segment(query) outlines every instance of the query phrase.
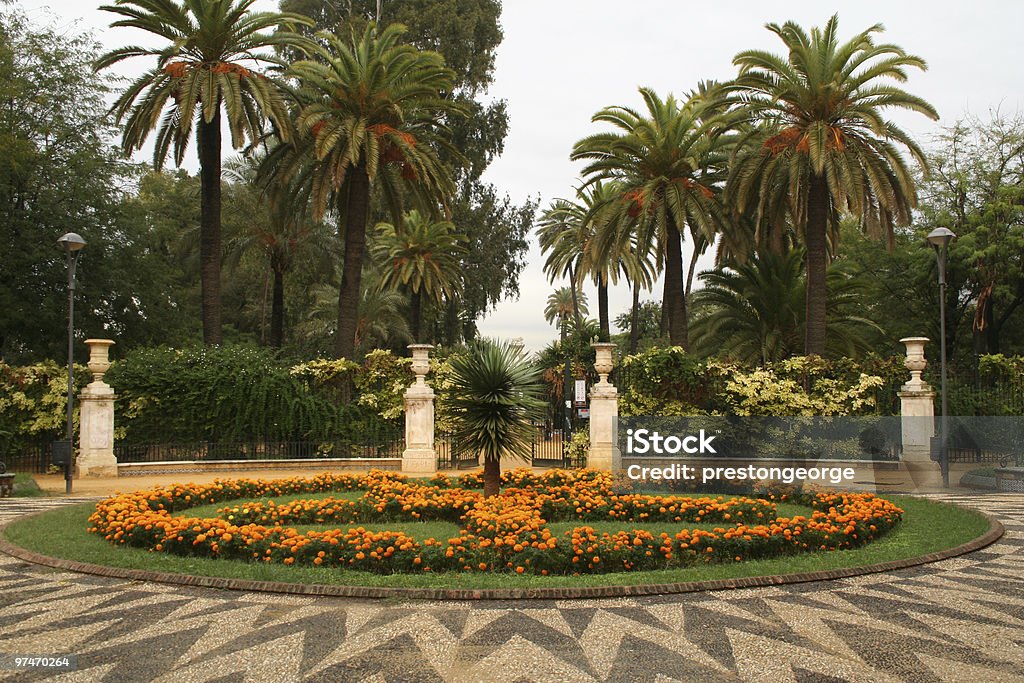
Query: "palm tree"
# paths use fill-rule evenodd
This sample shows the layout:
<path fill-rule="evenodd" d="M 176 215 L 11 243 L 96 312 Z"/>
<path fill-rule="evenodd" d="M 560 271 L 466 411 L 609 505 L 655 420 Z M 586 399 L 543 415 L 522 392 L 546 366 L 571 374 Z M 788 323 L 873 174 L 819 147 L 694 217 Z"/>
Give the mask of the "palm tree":
<path fill-rule="evenodd" d="M 371 272 L 362 278 L 365 285 L 359 301 L 359 317 L 356 327 L 355 348 L 359 354 L 374 348 L 402 348 L 414 340 L 402 310 L 406 298 L 397 291 L 380 289 L 375 283 L 378 276 Z M 321 283 L 311 288 L 310 301 L 302 318 L 296 326 L 296 336 L 302 339 L 309 354 L 318 356 L 327 353 L 327 347 L 320 341 L 332 339 L 336 336 L 338 285 L 330 283 Z"/>
<path fill-rule="evenodd" d="M 480 339 L 471 344 L 468 353 L 452 356 L 451 413 L 455 422 L 454 439 L 456 453 L 468 453 L 482 456 L 484 460 L 484 495 L 490 497 L 500 492 L 500 460 L 506 457 L 528 459 L 533 437 L 533 422 L 543 419 L 544 413 L 542 370 L 528 358 L 520 346 Z"/>
<path fill-rule="evenodd" d="M 538 226 L 538 237 L 542 252 L 550 252 L 544 264 L 544 269 L 551 283 L 560 277 L 567 277 L 570 283 L 568 290 L 572 304 L 571 313 L 578 325 L 583 315 L 577 297 L 582 294 L 579 289 L 578 269 L 587 237 L 585 233 L 585 210 L 579 205 L 564 199 L 555 199 L 542 214 Z"/>
<path fill-rule="evenodd" d="M 581 316 L 577 326 L 582 324 L 588 312 L 586 296 L 582 291 L 573 291 L 574 288 L 566 287 L 557 288 L 548 298 L 544 312 L 545 320 L 550 324 L 559 323 L 561 339 L 564 343 L 568 333 L 568 322 L 577 310 Z"/>
<path fill-rule="evenodd" d="M 413 209 L 397 227 L 387 223 L 377 224 L 378 238 L 374 248 L 376 257 L 382 265 L 381 289 L 405 287 L 411 294 L 411 327 L 415 342 L 422 342 L 422 311 L 424 294 L 435 303 L 458 296 L 463 291 L 459 257 L 467 252 L 463 244 L 468 238 L 455 232 L 455 227 L 450 221 L 435 221 Z"/>
<path fill-rule="evenodd" d="M 327 255 L 324 224 L 310 220 L 305 211 L 297 210 L 279 196 L 269 196 L 256 184 L 257 170 L 264 155 L 257 154 L 229 160 L 225 165 L 225 175 L 240 186 L 242 191 L 248 193 L 252 212 L 241 218 L 243 232 L 229 239 L 228 254 L 238 259 L 247 251 L 258 249 L 265 257 L 273 278 L 271 301 L 270 347 L 281 348 L 284 338 L 284 278 L 298 260 L 325 262 Z"/>
<path fill-rule="evenodd" d="M 601 341 L 608 341 L 610 337 L 610 319 L 608 303 L 608 284 L 616 284 L 620 276 L 625 276 L 632 284 L 635 302 L 638 298 L 640 287 L 651 288 L 656 268 L 651 261 L 651 251 L 638 244 L 634 230 L 635 221 L 607 209 L 622 195 L 618 184 L 597 182 L 577 190 L 577 201 L 555 200 L 543 214 L 538 226 L 538 234 L 542 252 L 550 252 L 545 263 L 545 270 L 552 282 L 560 275 L 568 275 L 577 288 L 582 279 L 589 276 L 598 288 L 598 303 Z M 573 308 L 575 319 L 578 326 L 582 317 L 577 307 Z"/>
<path fill-rule="evenodd" d="M 221 111 L 226 115 L 232 146 L 237 149 L 261 136 L 267 116 L 275 124 L 282 139 L 289 137 L 288 110 L 277 83 L 257 70 L 262 63 L 280 64 L 273 55 L 260 53 L 264 48 L 279 48 L 291 44 L 295 36 L 280 29 L 284 23 L 309 25 L 312 21 L 302 15 L 248 11 L 256 0 L 116 0 L 116 4 L 99 8 L 125 17 L 110 25 L 144 30 L 168 42 L 161 48 L 126 46 L 109 52 L 99 58 L 93 67 L 98 71 L 132 57 L 157 57 L 157 66 L 132 82 L 111 107 L 117 123 L 125 122 L 121 145 L 127 154 L 140 149 L 155 128 L 154 167 L 162 167 L 172 146 L 175 162 L 180 167 L 195 127 L 201 182 L 200 276 L 203 335 L 206 344 L 219 344 L 222 340 L 220 289 L 221 249 Z"/>
<path fill-rule="evenodd" d="M 645 115 L 625 107 L 608 107 L 595 114 L 592 120 L 611 124 L 620 131 L 592 135 L 576 142 L 570 159 L 591 161 L 583 172 L 590 183 L 600 180 L 617 181 L 621 191 L 619 201 L 608 207 L 616 212 L 608 220 L 620 220 L 623 214 L 638 221 L 640 244 L 660 247 L 665 270 L 664 305 L 668 313 L 671 343 L 686 347 L 688 343 L 687 318 L 683 276 L 681 245 L 683 228 L 692 223 L 712 241 L 716 230 L 714 198 L 719 190 L 722 158 L 720 152 L 722 123 L 717 116 L 722 104 L 714 97 L 696 94 L 682 104 L 670 95 L 664 101 L 650 89 L 640 88 L 646 108 Z"/>
<path fill-rule="evenodd" d="M 742 52 L 733 59 L 741 71 L 733 86 L 750 120 L 758 126 L 736 161 L 732 182 L 740 210 L 756 204 L 758 219 L 777 221 L 784 208 L 806 246 L 807 277 L 805 354 L 824 354 L 826 339 L 826 278 L 828 234 L 835 228 L 840 211 L 858 216 L 869 235 L 891 237 L 894 225 L 908 224 L 917 199 L 914 181 L 898 148 L 903 146 L 923 169 L 927 166 L 922 151 L 905 132 L 883 116 L 885 108 L 908 109 L 935 119 L 939 116 L 931 105 L 890 83 L 906 81 L 908 68 L 926 69 L 925 61 L 892 44 L 876 44 L 872 35 L 884 30 L 877 24 L 840 44 L 838 37 L 838 16 L 832 16 L 823 29 L 813 28 L 809 35 L 794 22 L 767 25 L 785 44 L 785 57 L 758 50 Z"/>
<path fill-rule="evenodd" d="M 777 361 L 800 353 L 805 327 L 805 299 L 804 255 L 800 248 L 786 254 L 765 253 L 751 255 L 743 264 L 729 263 L 724 267 L 699 275 L 705 286 L 695 292 L 693 303 L 696 315 L 692 328 L 694 347 L 706 355 L 717 355 L 752 364 Z M 833 303 L 828 320 L 828 350 L 833 355 L 857 356 L 871 350 L 873 338 L 881 331 L 876 324 L 858 314 L 863 305 L 864 283 L 852 277 L 841 262 L 830 267 L 826 280 L 828 295 Z"/>
<path fill-rule="evenodd" d="M 314 219 L 319 219 L 331 208 L 338 217 L 344 245 L 344 262 L 339 292 L 336 355 L 348 358 L 353 356 L 371 192 L 377 189 L 395 221 L 399 221 L 409 194 L 424 210 L 433 213 L 454 188 L 448 171 L 439 160 L 436 147 L 447 147 L 441 117 L 459 112 L 457 106 L 444 96 L 452 90 L 454 77 L 439 54 L 416 49 L 401 42 L 404 26 L 392 25 L 380 30 L 371 23 L 359 39 L 353 34 L 348 43 L 332 33 L 320 32 L 317 40 L 299 44 L 302 50 L 312 58 L 294 63 L 287 73 L 301 82 L 297 127 L 301 136 L 293 145 L 283 145 L 268 160 L 268 173 L 286 183 L 294 183 L 310 198 Z"/>

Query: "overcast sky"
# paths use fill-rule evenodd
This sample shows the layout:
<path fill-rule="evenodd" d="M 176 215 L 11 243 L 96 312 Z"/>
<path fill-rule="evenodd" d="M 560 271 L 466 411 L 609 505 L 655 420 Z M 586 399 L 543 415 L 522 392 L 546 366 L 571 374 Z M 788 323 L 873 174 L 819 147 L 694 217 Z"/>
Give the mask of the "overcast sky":
<path fill-rule="evenodd" d="M 731 58 L 741 50 L 757 48 L 780 52 L 780 41 L 763 27 L 765 23 L 795 20 L 806 28 L 823 24 L 834 11 L 840 15 L 840 34 L 844 39 L 879 22 L 887 29 L 881 38 L 927 60 L 928 72 L 912 72 L 904 88 L 934 104 L 942 118 L 935 124 L 920 115 L 898 113 L 892 117 L 928 146 L 929 138 L 967 113 L 984 116 L 997 107 L 1006 115 L 1021 111 L 1024 94 L 1024 57 L 1019 32 L 1024 23 L 1024 3 L 1018 0 L 842 2 L 791 1 L 783 3 L 720 0 L 716 2 L 568 0 L 506 0 L 501 17 L 505 38 L 498 51 L 495 82 L 488 95 L 508 101 L 511 124 L 504 152 L 484 177 L 517 202 L 539 195 L 542 208 L 555 198 L 572 196 L 580 168 L 567 160 L 573 142 L 600 129 L 589 121 L 594 113 L 609 104 L 643 108 L 636 87 L 649 86 L 661 94 L 684 94 L 702 79 L 730 79 L 735 73 Z M 528 348 L 539 350 L 557 335 L 541 314 L 551 288 L 542 271 L 543 260 L 534 242 L 527 267 L 520 277 L 521 298 L 504 302 L 479 325 L 483 335 L 524 338 Z M 107 49 L 140 40 L 129 30 L 107 28 L 112 16 L 78 0 L 52 0 L 47 3 L 16 0 L 34 19 L 90 31 Z M 630 297 L 624 286 L 610 295 L 612 317 L 628 309 Z M 275 9 L 274 0 L 259 0 L 259 9 Z M 588 288 L 595 318 L 597 293 Z M 388 5 L 402 0 L 384 0 L 385 21 Z M 689 245 L 684 245 L 684 258 L 689 259 Z"/>

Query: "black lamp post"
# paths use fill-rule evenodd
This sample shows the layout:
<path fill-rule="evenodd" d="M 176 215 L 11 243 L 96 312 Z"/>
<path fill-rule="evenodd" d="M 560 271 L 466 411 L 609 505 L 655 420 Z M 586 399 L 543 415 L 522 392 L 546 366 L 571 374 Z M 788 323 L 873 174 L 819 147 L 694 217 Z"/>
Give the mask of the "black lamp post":
<path fill-rule="evenodd" d="M 78 253 L 86 244 L 85 240 L 79 235 L 75 233 L 66 233 L 57 240 L 58 245 L 65 251 L 67 261 L 69 310 L 68 319 L 68 375 L 66 425 L 66 457 L 64 471 L 66 493 L 71 493 L 72 487 L 73 421 L 73 359 L 74 337 L 74 295 L 76 282 L 75 275 Z"/>
<path fill-rule="evenodd" d="M 946 315 L 946 263 L 949 243 L 957 236 L 946 227 L 939 227 L 929 233 L 927 239 L 934 249 L 936 253 L 938 264 L 938 272 L 940 319 L 940 370 L 941 374 L 940 457 L 940 466 L 944 488 L 949 488 L 948 428 L 947 421 L 948 412 L 947 385 Z"/>
<path fill-rule="evenodd" d="M 562 432 L 562 453 L 564 459 L 568 454 L 568 449 L 571 443 L 572 431 L 573 390 L 571 357 L 569 344 L 568 323 L 568 314 L 563 319 L 565 341 L 564 346 L 565 359 L 564 364 L 564 389 L 563 393 L 564 403 L 564 417 L 565 423 Z"/>

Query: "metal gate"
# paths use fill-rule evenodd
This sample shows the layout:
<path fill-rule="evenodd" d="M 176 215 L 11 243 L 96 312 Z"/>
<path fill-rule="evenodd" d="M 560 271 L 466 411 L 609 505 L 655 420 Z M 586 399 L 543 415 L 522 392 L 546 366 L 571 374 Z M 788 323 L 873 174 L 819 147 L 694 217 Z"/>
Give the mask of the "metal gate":
<path fill-rule="evenodd" d="M 469 469 L 479 466 L 479 454 L 456 454 L 454 435 L 446 432 L 440 432 L 435 434 L 435 450 L 437 458 L 436 463 L 438 469 Z"/>

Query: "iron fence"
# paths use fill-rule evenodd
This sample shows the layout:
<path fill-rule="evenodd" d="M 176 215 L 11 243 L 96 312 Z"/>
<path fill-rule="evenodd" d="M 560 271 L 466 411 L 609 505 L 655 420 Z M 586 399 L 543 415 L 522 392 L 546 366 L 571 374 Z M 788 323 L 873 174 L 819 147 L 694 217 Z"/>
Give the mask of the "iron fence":
<path fill-rule="evenodd" d="M 181 461 L 252 460 L 278 460 L 328 458 L 400 458 L 404 449 L 404 439 L 398 436 L 359 443 L 350 440 L 316 441 L 267 441 L 203 442 L 148 444 L 116 444 L 114 450 L 118 463 L 130 463 Z"/>
<path fill-rule="evenodd" d="M 436 462 L 438 469 L 467 469 L 479 466 L 479 454 L 457 453 L 454 434 L 446 431 L 435 432 L 435 444 Z"/>
<path fill-rule="evenodd" d="M 7 467 L 7 472 L 16 472 L 38 474 L 47 473 L 51 462 L 52 440 L 48 440 L 24 445 L 8 450 L 1 458 Z"/>

